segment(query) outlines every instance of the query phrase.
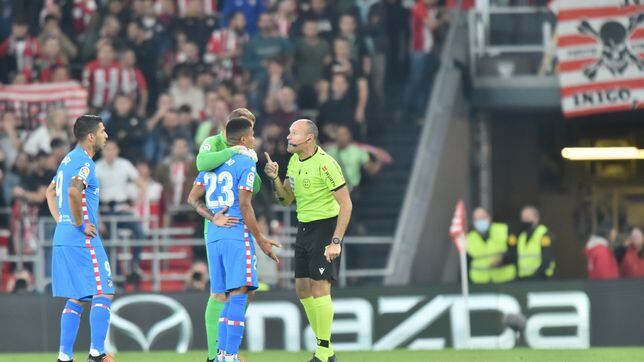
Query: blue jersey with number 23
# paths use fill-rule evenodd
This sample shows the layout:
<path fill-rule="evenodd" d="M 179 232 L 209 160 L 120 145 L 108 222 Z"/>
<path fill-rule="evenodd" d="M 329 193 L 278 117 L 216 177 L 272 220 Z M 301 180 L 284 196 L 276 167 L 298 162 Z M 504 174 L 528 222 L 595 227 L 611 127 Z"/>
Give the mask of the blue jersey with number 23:
<path fill-rule="evenodd" d="M 254 161 L 246 155 L 235 155 L 229 160 L 214 170 L 206 172 L 200 172 L 195 181 L 195 184 L 204 186 L 205 190 L 205 202 L 208 209 L 214 213 L 219 212 L 223 207 L 228 206 L 229 208 L 226 215 L 242 219 L 241 210 L 239 204 L 239 190 L 244 190 L 252 193 L 254 181 L 256 176 L 256 169 Z M 243 240 L 244 236 L 244 225 L 239 223 L 232 227 L 220 227 L 209 221 L 208 226 L 206 243 L 209 243 L 225 239 L 234 239 Z"/>

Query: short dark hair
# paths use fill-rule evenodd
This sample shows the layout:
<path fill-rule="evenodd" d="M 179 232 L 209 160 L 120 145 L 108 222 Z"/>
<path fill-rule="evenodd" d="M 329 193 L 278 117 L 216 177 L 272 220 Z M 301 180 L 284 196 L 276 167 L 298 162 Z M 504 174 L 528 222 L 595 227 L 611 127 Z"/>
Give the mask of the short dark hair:
<path fill-rule="evenodd" d="M 62 139 L 57 137 L 57 138 L 52 139 L 50 143 L 50 148 L 53 149 L 60 147 L 64 147 L 66 144 L 66 142 Z"/>
<path fill-rule="evenodd" d="M 52 14 L 47 14 L 44 18 L 44 23 L 46 23 L 50 21 L 54 21 L 58 22 L 59 20 L 59 19 L 56 15 Z"/>
<path fill-rule="evenodd" d="M 233 118 L 227 123 L 226 128 L 226 132 L 227 142 L 230 144 L 235 143 L 243 136 L 244 136 L 248 129 L 252 129 L 252 122 L 245 118 Z"/>
<path fill-rule="evenodd" d="M 103 122 L 100 117 L 96 115 L 85 114 L 79 117 L 76 121 L 73 128 L 73 133 L 77 141 L 83 141 L 89 134 L 94 133 L 98 130 L 99 124 Z"/>

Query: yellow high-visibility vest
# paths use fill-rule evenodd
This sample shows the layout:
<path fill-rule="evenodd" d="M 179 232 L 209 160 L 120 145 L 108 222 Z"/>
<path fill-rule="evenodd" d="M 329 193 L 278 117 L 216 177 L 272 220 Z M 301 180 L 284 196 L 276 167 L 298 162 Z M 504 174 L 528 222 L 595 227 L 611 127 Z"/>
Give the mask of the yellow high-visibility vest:
<path fill-rule="evenodd" d="M 508 251 L 508 225 L 500 223 L 493 223 L 490 227 L 488 239 L 484 240 L 482 236 L 476 231 L 470 231 L 467 236 L 467 252 L 471 258 L 469 274 L 470 281 L 477 284 L 490 283 L 501 283 L 510 281 L 515 279 L 516 275 L 516 270 L 515 265 L 504 265 L 497 267 L 490 266 L 494 258 L 498 256 L 502 257 Z"/>
<path fill-rule="evenodd" d="M 549 244 L 551 239 L 546 235 L 548 232 L 548 228 L 543 225 L 539 225 L 534 231 L 528 240 L 527 231 L 520 232 L 517 243 L 518 269 L 518 274 L 520 278 L 525 278 L 533 276 L 542 263 L 542 258 L 541 251 L 544 240 Z M 555 263 L 553 260 L 546 270 L 546 274 L 549 278 L 554 275 Z"/>

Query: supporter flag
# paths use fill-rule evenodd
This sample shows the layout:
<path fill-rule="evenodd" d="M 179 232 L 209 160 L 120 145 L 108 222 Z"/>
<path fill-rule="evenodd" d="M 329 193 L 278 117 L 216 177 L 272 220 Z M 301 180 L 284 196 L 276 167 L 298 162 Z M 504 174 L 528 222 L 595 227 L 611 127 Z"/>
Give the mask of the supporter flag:
<path fill-rule="evenodd" d="M 76 81 L 65 81 L 67 82 L 46 83 L 0 86 L 0 114 L 6 112 L 12 112 L 16 113 L 21 123 L 16 126 L 21 129 L 32 130 L 36 128 L 44 121 L 49 110 L 56 107 L 63 107 L 67 110 L 70 122 L 86 112 L 88 95 L 86 90 Z"/>
<path fill-rule="evenodd" d="M 557 39 L 557 52 L 559 63 L 559 78 L 563 112 L 567 118 L 599 113 L 632 110 L 644 108 L 644 0 L 596 0 L 590 1 L 568 0 L 556 0 L 550 5 L 558 20 L 556 33 Z"/>
<path fill-rule="evenodd" d="M 456 207 L 450 228 L 450 235 L 459 252 L 460 253 L 464 251 L 466 246 L 465 235 L 467 228 L 467 222 L 465 216 L 466 212 L 463 200 L 459 200 Z"/>

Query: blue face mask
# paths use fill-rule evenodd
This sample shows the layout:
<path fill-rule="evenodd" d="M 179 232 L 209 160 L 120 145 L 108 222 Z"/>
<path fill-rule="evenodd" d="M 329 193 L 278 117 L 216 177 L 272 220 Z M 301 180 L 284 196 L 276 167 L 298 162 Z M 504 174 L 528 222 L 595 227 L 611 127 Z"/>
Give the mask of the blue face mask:
<path fill-rule="evenodd" d="M 480 219 L 482 220 L 475 220 L 474 223 L 474 227 L 478 232 L 482 234 L 486 233 L 489 229 L 490 225 L 490 220 L 484 219 Z"/>

